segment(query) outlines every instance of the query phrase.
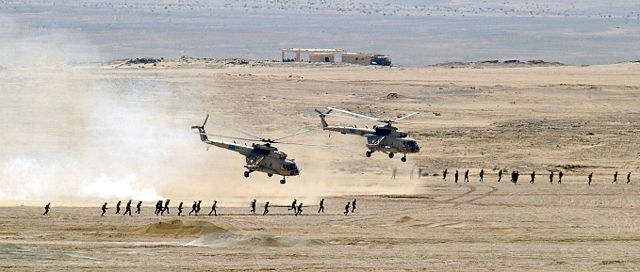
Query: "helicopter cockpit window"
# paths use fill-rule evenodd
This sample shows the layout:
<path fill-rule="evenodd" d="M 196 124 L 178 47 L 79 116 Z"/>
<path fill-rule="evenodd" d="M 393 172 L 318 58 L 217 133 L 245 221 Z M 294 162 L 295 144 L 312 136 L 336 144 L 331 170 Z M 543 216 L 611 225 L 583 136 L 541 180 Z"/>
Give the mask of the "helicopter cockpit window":
<path fill-rule="evenodd" d="M 416 143 L 415 141 L 404 141 L 403 144 L 406 147 L 415 147 Z"/>
<path fill-rule="evenodd" d="M 296 165 L 294 164 L 283 164 L 283 169 L 291 171 L 291 170 L 295 170 L 296 169 Z"/>

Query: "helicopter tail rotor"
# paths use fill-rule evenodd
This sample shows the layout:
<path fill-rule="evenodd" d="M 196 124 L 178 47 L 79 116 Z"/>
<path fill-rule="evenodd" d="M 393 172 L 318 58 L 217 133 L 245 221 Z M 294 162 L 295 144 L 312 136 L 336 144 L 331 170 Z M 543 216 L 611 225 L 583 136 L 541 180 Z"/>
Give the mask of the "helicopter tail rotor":
<path fill-rule="evenodd" d="M 193 126 L 190 128 L 194 129 L 198 129 L 198 131 L 200 135 L 201 141 L 207 141 L 208 139 L 204 127 L 206 124 L 209 117 L 209 114 L 207 114 L 205 119 L 202 125 L 203 126 Z"/>
<path fill-rule="evenodd" d="M 325 117 L 331 113 L 333 109 L 329 109 L 326 113 L 323 113 L 317 109 L 314 109 L 319 115 L 321 119 L 321 122 L 323 129 L 327 127 L 328 125 L 325 119 Z"/>

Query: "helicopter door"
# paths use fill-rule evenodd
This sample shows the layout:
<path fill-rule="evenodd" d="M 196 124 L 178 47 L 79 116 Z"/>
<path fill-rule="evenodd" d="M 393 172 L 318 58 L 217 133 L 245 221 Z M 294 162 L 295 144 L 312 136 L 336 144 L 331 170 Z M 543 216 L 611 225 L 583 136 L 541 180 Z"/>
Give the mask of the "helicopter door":
<path fill-rule="evenodd" d="M 249 165 L 256 165 L 260 163 L 263 159 L 264 157 L 257 158 L 252 156 L 247 156 L 246 159 L 246 164 Z"/>

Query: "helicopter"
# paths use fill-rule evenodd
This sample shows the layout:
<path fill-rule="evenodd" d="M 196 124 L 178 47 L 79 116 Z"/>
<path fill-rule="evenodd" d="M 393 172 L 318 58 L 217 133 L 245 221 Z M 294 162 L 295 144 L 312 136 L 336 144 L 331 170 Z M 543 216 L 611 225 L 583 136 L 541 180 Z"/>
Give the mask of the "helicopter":
<path fill-rule="evenodd" d="M 267 173 L 267 177 L 272 177 L 274 174 L 283 176 L 279 184 L 286 184 L 286 176 L 299 176 L 300 170 L 293 159 L 288 159 L 286 153 L 279 151 L 276 147 L 271 144 L 278 144 L 307 145 L 298 143 L 282 142 L 280 140 L 302 134 L 311 130 L 305 130 L 292 134 L 274 139 L 258 137 L 238 129 L 227 126 L 221 123 L 216 123 L 217 125 L 225 127 L 245 135 L 250 138 L 235 137 L 211 134 L 207 134 L 204 128 L 210 115 L 207 115 L 201 126 L 192 126 L 191 129 L 197 129 L 200 136 L 201 141 L 207 144 L 237 152 L 245 156 L 246 160 L 244 176 L 246 179 L 254 171 Z M 210 139 L 209 136 L 213 137 L 239 140 L 243 140 L 263 143 L 253 143 L 250 145 L 224 141 Z"/>
<path fill-rule="evenodd" d="M 365 153 L 366 157 L 370 157 L 372 153 L 378 151 L 387 153 L 389 158 L 393 158 L 395 153 L 403 153 L 402 162 L 406 162 L 406 154 L 419 152 L 420 148 L 415 139 L 408 137 L 407 133 L 396 128 L 391 124 L 418 114 L 417 111 L 393 120 L 384 120 L 344 110 L 331 107 L 326 107 L 329 109 L 325 114 L 316 109 L 315 110 L 320 116 L 323 130 L 340 132 L 342 134 L 352 134 L 362 136 L 367 138 L 367 142 L 366 146 L 369 150 Z M 385 125 L 376 125 L 371 128 L 365 128 L 349 127 L 328 125 L 325 119 L 326 116 L 332 116 L 344 118 L 349 118 L 359 120 L 385 123 Z M 331 114 L 332 111 L 335 111 L 351 115 L 347 116 Z"/>

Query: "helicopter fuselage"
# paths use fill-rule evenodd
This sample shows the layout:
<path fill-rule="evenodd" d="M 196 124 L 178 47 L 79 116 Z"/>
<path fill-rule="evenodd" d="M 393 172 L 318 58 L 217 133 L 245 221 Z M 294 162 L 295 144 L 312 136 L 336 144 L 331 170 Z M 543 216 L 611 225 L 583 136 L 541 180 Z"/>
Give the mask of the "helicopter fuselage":
<path fill-rule="evenodd" d="M 255 171 L 284 176 L 299 176 L 300 170 L 292 159 L 287 159 L 287 154 L 270 145 L 260 144 L 254 144 L 251 146 L 223 141 L 207 139 L 205 143 L 240 153 L 246 157 L 246 161 L 245 168 L 250 171 Z"/>
<path fill-rule="evenodd" d="M 415 139 L 408 137 L 406 132 L 398 130 L 396 127 L 390 126 L 375 126 L 372 128 L 362 128 L 326 125 L 328 126 L 323 126 L 324 130 L 339 132 L 342 134 L 352 134 L 362 136 L 367 138 L 367 142 L 366 146 L 369 150 L 390 153 L 416 153 L 420 151 L 420 148 Z"/>

